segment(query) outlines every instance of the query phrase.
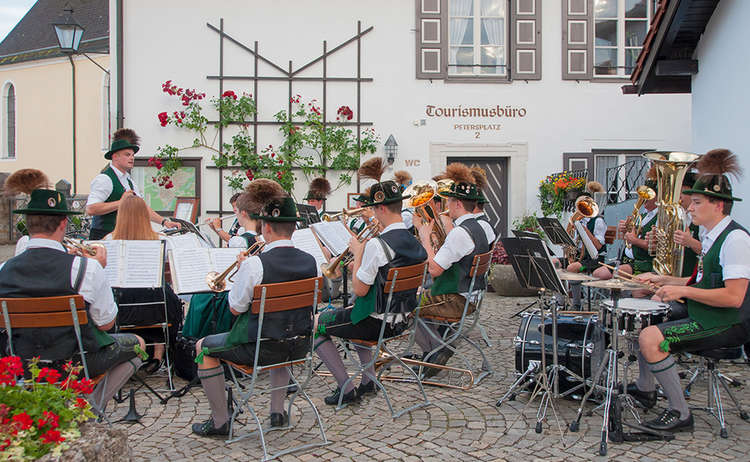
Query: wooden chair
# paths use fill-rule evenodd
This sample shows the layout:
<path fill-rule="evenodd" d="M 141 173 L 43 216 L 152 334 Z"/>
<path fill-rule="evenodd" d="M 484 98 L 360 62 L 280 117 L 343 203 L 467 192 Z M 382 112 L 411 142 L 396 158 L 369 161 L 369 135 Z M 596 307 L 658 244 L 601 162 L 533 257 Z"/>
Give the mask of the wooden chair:
<path fill-rule="evenodd" d="M 359 348 L 368 349 L 373 353 L 371 361 L 365 364 L 360 364 L 352 359 L 358 370 L 344 384 L 341 388 L 346 390 L 348 386 L 357 376 L 365 374 L 368 368 L 377 364 L 380 370 L 376 377 L 369 374 L 368 376 L 382 392 L 391 413 L 392 418 L 396 418 L 406 413 L 430 404 L 418 374 L 411 369 L 404 361 L 401 354 L 396 354 L 389 348 L 388 343 L 394 340 L 409 336 L 409 345 L 413 345 L 417 325 L 413 322 L 408 334 L 402 334 L 392 337 L 384 337 L 386 324 L 390 321 L 389 316 L 391 311 L 393 295 L 395 293 L 419 289 L 425 282 L 428 266 L 426 262 L 419 264 L 389 269 L 384 287 L 383 293 L 388 296 L 377 342 L 358 339 L 341 339 L 346 343 L 355 345 Z M 387 366 L 395 362 L 400 366 L 412 382 L 417 383 L 422 397 L 421 401 L 395 413 L 386 389 L 381 381 L 382 375 Z M 343 408 L 342 402 L 344 393 L 340 393 L 337 410 Z M 419 308 L 420 303 L 417 303 L 417 317 Z M 422 297 L 417 291 L 415 297 Z"/>
<path fill-rule="evenodd" d="M 90 378 L 86 357 L 86 352 L 83 345 L 80 325 L 88 324 L 88 315 L 83 297 L 79 295 L 62 296 L 30 298 L 0 298 L 0 304 L 2 308 L 2 319 L 0 319 L 0 327 L 5 328 L 7 332 L 10 354 L 14 355 L 13 339 L 12 330 L 23 328 L 40 328 L 73 327 L 77 342 L 85 377 L 91 380 L 95 385 L 106 378 L 106 373 Z M 91 403 L 95 412 L 102 416 L 103 403 Z"/>
<path fill-rule="evenodd" d="M 261 336 L 265 314 L 317 306 L 319 295 L 323 282 L 322 276 L 303 280 L 280 283 L 259 285 L 254 288 L 253 299 L 250 307 L 251 313 L 258 315 L 258 325 L 253 365 L 238 364 L 230 361 L 222 360 L 229 368 L 232 379 L 239 393 L 239 398 L 231 416 L 228 443 L 235 442 L 253 435 L 255 431 L 239 437 L 233 437 L 237 415 L 247 409 L 257 425 L 264 456 L 262 460 L 271 460 L 290 453 L 330 444 L 327 439 L 319 412 L 305 390 L 312 376 L 313 348 L 313 332 L 310 330 L 310 345 L 304 357 L 270 365 L 259 365 L 258 361 L 261 346 L 264 340 Z M 283 367 L 288 369 L 292 383 L 297 386 L 297 391 L 292 396 L 289 402 L 287 412 L 291 426 L 291 410 L 294 399 L 299 394 L 308 402 L 316 418 L 322 442 L 305 444 L 286 449 L 269 456 L 264 435 L 272 429 L 263 429 L 261 422 L 249 400 L 258 394 L 269 393 L 277 388 L 260 389 L 257 385 L 257 373 Z M 308 376 L 301 384 L 294 375 L 292 369 L 293 365 L 303 365 Z M 240 377 L 250 377 L 250 383 L 244 387 L 240 385 Z M 285 384 L 284 389 L 291 385 Z"/>
<path fill-rule="evenodd" d="M 428 352 L 425 357 L 423 362 L 428 364 L 431 357 L 444 348 L 451 350 L 465 365 L 467 369 L 449 368 L 443 367 L 450 370 L 462 370 L 468 376 L 473 378 L 473 386 L 494 372 L 487 357 L 479 343 L 471 339 L 468 335 L 476 324 L 486 291 L 485 287 L 476 296 L 475 311 L 471 314 L 467 314 L 470 303 L 470 297 L 466 299 L 463 311 L 460 317 L 446 317 L 427 315 L 422 315 L 416 321 L 423 326 L 428 335 L 439 342 L 439 346 Z M 470 272 L 471 280 L 468 292 L 472 294 L 478 277 L 482 277 L 486 280 L 491 262 L 492 251 L 474 256 Z M 460 338 L 478 351 L 482 358 L 481 371 L 474 379 L 473 368 L 467 357 L 457 349 L 454 345 Z M 429 326 L 444 327 L 446 332 L 441 336 L 437 335 Z M 467 318 L 473 314 L 475 323 L 467 324 Z M 420 365 L 419 371 L 421 376 L 424 367 L 430 367 L 429 364 Z M 424 382 L 437 385 L 441 383 Z M 468 388 L 466 387 L 453 387 L 457 388 Z"/>
<path fill-rule="evenodd" d="M 616 239 L 617 230 L 616 226 L 608 226 L 606 231 L 605 234 L 605 244 L 613 244 Z"/>

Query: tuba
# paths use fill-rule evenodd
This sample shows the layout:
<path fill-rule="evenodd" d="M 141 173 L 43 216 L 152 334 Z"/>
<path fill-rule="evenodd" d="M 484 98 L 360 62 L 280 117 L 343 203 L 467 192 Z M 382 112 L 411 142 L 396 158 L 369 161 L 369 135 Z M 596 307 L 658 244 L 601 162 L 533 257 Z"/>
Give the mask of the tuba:
<path fill-rule="evenodd" d="M 680 276 L 682 269 L 684 247 L 674 242 L 674 232 L 678 230 L 684 231 L 687 227 L 686 212 L 679 204 L 682 185 L 685 174 L 691 166 L 700 156 L 692 153 L 678 152 L 654 152 L 643 153 L 644 157 L 651 160 L 656 169 L 657 177 L 657 222 L 654 231 L 654 238 L 656 243 L 655 256 L 653 262 L 654 271 L 661 275 Z"/>
<path fill-rule="evenodd" d="M 430 239 L 433 249 L 436 251 L 440 248 L 445 240 L 447 233 L 443 224 L 439 217 L 439 213 L 433 207 L 432 201 L 437 193 L 439 196 L 440 186 L 435 182 L 430 180 L 418 182 L 411 185 L 404 191 L 404 195 L 412 196 L 406 200 L 407 204 L 407 208 L 414 208 L 414 214 L 419 216 L 425 222 L 433 221 L 433 231 Z"/>

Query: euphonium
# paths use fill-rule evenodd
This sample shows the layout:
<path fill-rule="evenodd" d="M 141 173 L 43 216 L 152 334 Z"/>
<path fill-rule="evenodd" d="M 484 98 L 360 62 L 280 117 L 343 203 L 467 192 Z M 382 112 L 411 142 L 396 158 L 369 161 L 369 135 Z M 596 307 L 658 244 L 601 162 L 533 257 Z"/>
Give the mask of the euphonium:
<path fill-rule="evenodd" d="M 636 235 L 640 234 L 641 222 L 640 209 L 647 200 L 650 200 L 656 197 L 656 192 L 646 185 L 642 185 L 637 188 L 638 199 L 634 205 L 633 213 L 626 220 L 625 229 L 625 233 L 634 232 L 636 233 Z M 631 248 L 632 244 L 627 241 L 625 244 L 627 248 Z"/>
<path fill-rule="evenodd" d="M 339 265 L 347 265 L 353 260 L 353 256 L 348 247 L 342 253 L 327 263 L 322 264 L 321 268 L 321 272 L 327 279 L 336 279 L 336 271 Z M 368 225 L 357 234 L 356 239 L 360 241 L 376 236 L 379 232 L 379 224 L 377 220 L 373 218 Z"/>
<path fill-rule="evenodd" d="M 239 269 L 239 263 L 235 261 L 223 272 L 220 274 L 214 271 L 209 272 L 206 276 L 206 284 L 208 285 L 209 289 L 215 292 L 221 292 L 225 290 L 226 286 L 226 279 L 233 283 L 232 278 Z M 240 252 L 246 256 L 255 256 L 262 250 L 266 242 L 256 241 L 247 250 Z"/>
<path fill-rule="evenodd" d="M 661 275 L 681 276 L 682 266 L 684 247 L 674 242 L 674 233 L 677 229 L 683 231 L 687 228 L 686 213 L 679 204 L 683 178 L 690 167 L 700 156 L 692 153 L 678 152 L 647 152 L 642 155 L 653 162 L 657 173 L 657 193 L 658 203 L 657 222 L 654 231 L 656 242 L 656 251 L 653 263 L 654 271 Z"/>
<path fill-rule="evenodd" d="M 445 240 L 447 233 L 439 215 L 434 208 L 432 202 L 435 195 L 440 193 L 440 184 L 428 180 L 415 183 L 410 186 L 404 191 L 404 195 L 412 196 L 407 200 L 407 207 L 414 209 L 414 214 L 418 215 L 425 222 L 433 221 L 433 230 L 430 240 L 434 250 L 437 251 Z M 440 180 L 443 182 L 452 180 Z"/>

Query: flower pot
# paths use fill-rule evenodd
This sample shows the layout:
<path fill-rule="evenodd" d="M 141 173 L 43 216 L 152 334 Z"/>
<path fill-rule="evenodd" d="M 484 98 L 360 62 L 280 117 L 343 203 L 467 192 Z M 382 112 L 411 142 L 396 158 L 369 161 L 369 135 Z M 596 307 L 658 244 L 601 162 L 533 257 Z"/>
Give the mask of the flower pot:
<path fill-rule="evenodd" d="M 537 291 L 523 288 L 520 285 L 513 269 L 512 265 L 503 265 L 497 264 L 492 267 L 488 281 L 498 295 L 512 297 L 525 297 L 537 295 Z"/>

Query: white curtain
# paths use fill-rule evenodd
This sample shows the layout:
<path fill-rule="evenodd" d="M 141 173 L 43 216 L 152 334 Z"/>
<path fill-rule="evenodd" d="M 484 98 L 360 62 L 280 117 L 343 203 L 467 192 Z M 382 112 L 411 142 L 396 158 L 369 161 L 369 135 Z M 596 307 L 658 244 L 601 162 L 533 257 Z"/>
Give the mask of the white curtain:
<path fill-rule="evenodd" d="M 503 36 L 504 36 L 503 31 L 504 27 L 503 26 L 504 19 L 486 18 L 488 19 L 482 19 L 482 27 L 483 31 L 487 38 L 487 43 L 482 44 L 497 45 L 501 45 L 504 43 Z"/>
<path fill-rule="evenodd" d="M 449 44 L 456 45 L 463 43 L 463 39 L 467 32 L 470 25 L 473 21 L 468 19 L 460 18 L 453 19 L 457 16 L 464 17 L 472 15 L 473 0 L 450 0 L 449 5 L 450 29 L 450 39 Z M 458 48 L 451 47 L 450 52 L 449 63 L 457 63 L 457 56 Z"/>

